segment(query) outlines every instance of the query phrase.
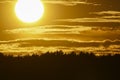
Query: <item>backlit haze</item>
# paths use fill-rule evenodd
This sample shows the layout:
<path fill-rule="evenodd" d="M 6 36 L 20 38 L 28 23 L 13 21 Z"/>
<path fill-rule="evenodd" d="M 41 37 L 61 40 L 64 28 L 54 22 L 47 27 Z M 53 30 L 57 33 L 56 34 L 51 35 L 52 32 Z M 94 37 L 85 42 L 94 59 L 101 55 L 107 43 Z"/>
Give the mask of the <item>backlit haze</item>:
<path fill-rule="evenodd" d="M 24 23 L 19 20 L 16 16 L 14 11 L 17 0 L 0 0 L 0 52 L 1 52 L 5 54 L 23 55 L 36 53 L 40 53 L 50 51 L 62 50 L 66 52 L 73 51 L 77 52 L 82 51 L 94 52 L 96 53 L 103 54 L 110 53 L 114 54 L 116 53 L 120 53 L 120 9 L 119 5 L 120 1 L 118 0 L 41 0 L 44 6 L 44 13 L 41 19 L 38 21 L 34 23 Z"/>

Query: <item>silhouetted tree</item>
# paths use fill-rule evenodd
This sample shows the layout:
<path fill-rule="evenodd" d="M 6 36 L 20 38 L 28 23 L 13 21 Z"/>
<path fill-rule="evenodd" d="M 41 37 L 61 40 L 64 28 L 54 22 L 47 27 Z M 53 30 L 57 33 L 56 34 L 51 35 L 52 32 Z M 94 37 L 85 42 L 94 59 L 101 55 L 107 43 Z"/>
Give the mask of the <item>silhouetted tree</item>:
<path fill-rule="evenodd" d="M 119 74 L 120 70 L 120 54 L 110 55 L 104 56 L 106 55 L 100 56 L 95 56 L 94 53 L 86 52 L 81 52 L 78 54 L 77 55 L 74 51 L 69 54 L 66 54 L 62 51 L 57 51 L 55 52 L 47 52 L 41 55 L 35 55 L 35 54 L 31 56 L 28 55 L 23 57 L 17 56 L 19 57 L 7 56 L 6 56 L 1 53 L 0 54 L 0 80 L 117 80 L 115 79 L 119 80 L 120 78 Z"/>

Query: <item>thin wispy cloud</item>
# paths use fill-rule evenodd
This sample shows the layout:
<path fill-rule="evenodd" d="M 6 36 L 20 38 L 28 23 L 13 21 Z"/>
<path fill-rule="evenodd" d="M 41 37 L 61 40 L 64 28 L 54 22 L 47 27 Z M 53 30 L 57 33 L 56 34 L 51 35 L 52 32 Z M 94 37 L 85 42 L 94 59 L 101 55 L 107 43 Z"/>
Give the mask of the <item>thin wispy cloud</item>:
<path fill-rule="evenodd" d="M 81 4 L 88 5 L 92 5 L 97 6 L 101 4 L 91 3 L 87 2 L 87 0 L 40 0 L 44 3 L 55 4 L 59 4 L 69 6 L 73 6 Z M 16 0 L 1 0 L 0 3 L 8 3 L 18 1 Z"/>
<path fill-rule="evenodd" d="M 56 39 L 57 40 L 53 39 L 55 40 L 47 39 L 16 39 L 18 40 L 4 41 L 0 41 L 0 45 L 5 44 L 19 44 L 16 46 L 23 47 L 38 46 L 51 47 L 49 46 L 55 47 L 53 46 L 57 46 L 72 47 L 92 47 L 105 46 L 116 45 L 120 45 L 120 40 L 112 40 L 114 41 L 107 39 L 109 40 L 99 41 L 80 41 L 68 40 L 62 39 L 64 40 L 60 39 L 62 40 Z M 63 43 L 65 44 L 60 44 Z"/>
<path fill-rule="evenodd" d="M 27 28 L 22 28 L 8 29 L 3 32 L 10 35 L 14 35 L 14 37 L 18 38 L 16 39 L 27 38 L 42 38 L 57 39 L 55 38 L 60 39 L 71 39 L 83 41 L 90 41 L 92 40 L 97 41 L 101 41 L 107 39 L 113 40 L 120 39 L 119 34 L 120 36 L 120 28 L 118 27 L 110 26 L 112 27 L 108 26 L 103 27 L 99 26 L 89 26 L 73 25 L 44 25 L 46 26 L 42 26 Z"/>
<path fill-rule="evenodd" d="M 77 23 L 120 23 L 120 12 L 118 11 L 101 11 L 99 12 L 91 12 L 88 14 L 93 15 L 94 15 L 94 17 L 88 17 L 80 18 L 66 19 L 58 19 L 55 21 L 60 22 L 68 22 L 72 23 L 70 22 Z M 95 16 L 95 15 L 96 15 L 97 16 Z"/>
<path fill-rule="evenodd" d="M 110 19 L 105 19 L 101 17 L 99 18 L 81 18 L 69 19 L 59 19 L 55 21 L 68 22 L 120 22 L 120 20 Z"/>
<path fill-rule="evenodd" d="M 117 15 L 115 16 L 120 15 L 120 11 L 103 11 L 99 12 L 94 12 L 90 14 L 104 15 Z"/>
<path fill-rule="evenodd" d="M 22 55 L 27 55 L 28 53 L 30 54 L 37 53 L 41 54 L 40 53 L 48 50 L 49 51 L 63 50 L 67 50 L 71 51 L 72 50 L 79 51 L 77 50 L 81 51 L 79 50 L 83 51 L 86 50 L 95 52 L 99 53 L 100 52 L 106 52 L 106 50 L 108 51 L 109 49 L 109 52 L 113 52 L 111 51 L 116 52 L 120 50 L 118 49 L 116 49 L 120 47 L 120 41 L 118 40 L 110 41 L 112 40 L 96 41 L 90 41 L 86 42 L 84 41 L 80 42 L 82 41 L 65 40 L 51 40 L 47 39 L 49 40 L 45 39 L 21 39 L 23 40 L 18 39 L 20 40 L 4 41 L 0 41 L 0 52 L 3 52 L 7 54 L 11 54 L 16 53 L 17 56 L 19 53 L 19 56 L 22 52 Z"/>
<path fill-rule="evenodd" d="M 117 19 L 115 20 L 120 20 L 120 11 L 102 11 L 98 12 L 92 12 L 91 14 L 97 15 L 100 16 L 105 19 L 115 19 L 113 20 Z"/>
<path fill-rule="evenodd" d="M 4 31 L 8 33 L 19 34 L 37 34 L 35 35 L 40 34 L 79 34 L 80 30 L 81 31 L 91 30 L 91 27 L 76 26 L 68 25 L 46 25 L 44 26 L 35 27 L 27 28 L 20 28 L 8 30 L 6 30 Z"/>
<path fill-rule="evenodd" d="M 87 2 L 87 0 L 41 0 L 45 3 L 56 4 L 60 4 L 68 6 L 73 6 L 81 4 L 89 5 L 93 5 L 97 6 L 101 4 L 91 3 Z"/>
<path fill-rule="evenodd" d="M 0 4 L 8 3 L 12 3 L 18 0 L 0 0 Z"/>

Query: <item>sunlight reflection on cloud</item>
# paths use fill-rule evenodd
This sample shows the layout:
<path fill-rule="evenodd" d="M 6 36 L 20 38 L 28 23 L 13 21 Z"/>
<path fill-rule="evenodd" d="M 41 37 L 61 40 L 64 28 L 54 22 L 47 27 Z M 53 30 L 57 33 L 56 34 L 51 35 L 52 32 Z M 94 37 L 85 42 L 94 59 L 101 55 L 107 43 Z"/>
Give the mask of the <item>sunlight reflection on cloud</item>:
<path fill-rule="evenodd" d="M 0 52 L 1 52 L 7 55 L 9 54 L 14 55 L 20 55 L 22 56 L 26 55 L 39 54 L 39 55 L 43 53 L 48 51 L 53 52 L 59 50 L 63 50 L 65 52 L 69 53 L 70 51 L 74 51 L 78 53 L 81 51 L 88 52 L 95 52 L 93 53 L 101 55 L 106 54 L 116 54 L 120 53 L 120 41 L 116 40 L 116 41 L 107 40 L 105 41 L 91 42 L 93 41 L 89 42 L 82 42 L 76 41 L 60 40 L 45 40 L 39 39 L 41 40 L 30 39 L 32 40 L 20 40 L 5 42 L 1 42 L 0 45 Z"/>

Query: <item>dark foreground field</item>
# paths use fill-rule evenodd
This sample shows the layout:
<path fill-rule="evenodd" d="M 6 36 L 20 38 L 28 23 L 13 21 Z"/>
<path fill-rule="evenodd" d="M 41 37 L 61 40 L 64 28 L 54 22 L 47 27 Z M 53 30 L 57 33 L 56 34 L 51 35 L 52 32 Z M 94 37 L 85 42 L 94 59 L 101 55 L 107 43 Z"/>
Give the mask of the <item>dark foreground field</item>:
<path fill-rule="evenodd" d="M 2 55 L 4 54 L 0 54 L 0 80 L 120 80 L 120 55 L 115 54 L 117 55 L 111 56 L 112 55 L 96 57 L 95 55 L 91 54 L 84 53 L 82 52 L 78 55 L 76 55 L 73 51 L 71 54 L 65 55 L 62 51 L 58 51 L 60 52 L 48 53 L 44 54 L 40 56 L 35 55 L 31 56 L 18 57 L 6 56 Z"/>

